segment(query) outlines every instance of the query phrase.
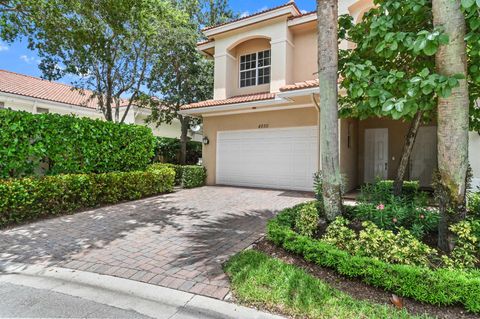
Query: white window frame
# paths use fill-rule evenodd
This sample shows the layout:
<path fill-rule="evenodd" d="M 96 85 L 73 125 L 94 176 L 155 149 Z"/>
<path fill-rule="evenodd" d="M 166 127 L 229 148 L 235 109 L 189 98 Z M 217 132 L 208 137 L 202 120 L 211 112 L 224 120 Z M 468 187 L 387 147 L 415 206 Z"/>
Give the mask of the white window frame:
<path fill-rule="evenodd" d="M 261 85 L 266 85 L 271 83 L 271 49 L 266 49 L 268 50 L 264 50 L 252 53 L 247 53 L 240 56 L 239 58 L 238 71 L 239 69 L 238 76 L 238 87 L 241 88 L 246 88 Z M 255 84 L 246 86 L 242 86 L 241 83 L 242 80 L 241 77 L 242 72 L 252 71 L 255 70 Z M 255 56 L 255 68 L 249 69 L 241 70 L 241 66 L 242 62 L 241 61 L 242 57 L 246 56 L 254 54 Z M 259 74 L 258 70 L 263 69 L 267 69 L 265 68 L 270 68 L 269 81 L 265 83 L 261 84 L 258 84 Z M 260 67 L 258 65 L 258 57 L 259 53 L 263 52 L 267 52 L 268 51 L 269 53 L 269 57 L 270 61 L 269 65 L 264 66 Z"/>

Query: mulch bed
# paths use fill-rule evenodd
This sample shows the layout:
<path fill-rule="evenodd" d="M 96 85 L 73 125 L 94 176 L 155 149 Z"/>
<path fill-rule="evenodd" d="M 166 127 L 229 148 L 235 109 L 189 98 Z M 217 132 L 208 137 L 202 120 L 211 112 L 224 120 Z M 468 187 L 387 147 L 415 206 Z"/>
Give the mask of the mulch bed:
<path fill-rule="evenodd" d="M 344 277 L 332 270 L 308 262 L 299 256 L 288 252 L 282 248 L 276 246 L 265 239 L 263 239 L 254 244 L 253 248 L 266 254 L 303 269 L 312 275 L 327 283 L 331 286 L 348 294 L 356 299 L 369 301 L 379 304 L 384 304 L 393 305 L 390 301 L 392 294 L 381 289 L 366 284 L 358 280 Z M 466 312 L 464 308 L 455 306 L 441 307 L 422 303 L 411 299 L 403 298 L 403 306 L 410 314 L 419 315 L 427 314 L 434 317 L 447 319 L 462 318 L 460 319 L 480 318 L 480 316 Z"/>

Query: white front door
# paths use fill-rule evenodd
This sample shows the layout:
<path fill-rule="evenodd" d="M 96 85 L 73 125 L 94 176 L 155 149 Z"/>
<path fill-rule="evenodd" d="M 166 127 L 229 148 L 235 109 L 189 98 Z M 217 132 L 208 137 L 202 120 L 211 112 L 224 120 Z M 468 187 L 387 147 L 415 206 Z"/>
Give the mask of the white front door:
<path fill-rule="evenodd" d="M 432 182 L 432 176 L 437 166 L 437 130 L 436 126 L 429 126 L 427 127 L 420 127 L 414 145 L 410 159 L 410 179 L 419 181 L 421 187 L 430 187 Z"/>
<path fill-rule="evenodd" d="M 217 141 L 216 184 L 252 187 L 298 190 L 313 191 L 313 175 L 317 171 L 318 159 L 318 129 L 314 127 L 296 127 L 294 128 L 272 129 L 260 129 L 240 131 L 228 131 L 218 132 Z"/>
<path fill-rule="evenodd" d="M 381 128 L 377 129 L 365 129 L 365 152 L 364 156 L 365 160 L 364 175 L 364 183 L 370 183 L 374 182 L 376 178 L 387 179 L 388 175 L 388 128 Z"/>

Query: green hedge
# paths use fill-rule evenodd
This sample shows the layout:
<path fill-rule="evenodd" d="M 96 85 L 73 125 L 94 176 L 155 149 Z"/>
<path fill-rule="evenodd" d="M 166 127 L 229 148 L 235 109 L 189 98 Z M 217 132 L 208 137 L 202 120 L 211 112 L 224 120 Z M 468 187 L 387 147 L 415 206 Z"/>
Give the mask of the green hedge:
<path fill-rule="evenodd" d="M 151 171 L 138 171 L 114 173 L 92 174 L 72 174 L 38 177 L 31 177 L 15 179 L 0 180 L 0 226 L 26 221 L 53 215 L 67 214 L 83 208 L 87 208 L 105 204 L 111 204 L 128 200 L 134 200 L 167 192 L 173 191 L 175 173 L 173 169 L 166 167 Z"/>
<path fill-rule="evenodd" d="M 180 140 L 176 138 L 160 137 L 156 137 L 155 158 L 167 163 L 179 164 L 180 152 Z M 202 143 L 195 141 L 188 141 L 187 146 L 186 163 L 193 165 L 197 164 L 200 157 L 202 157 Z"/>
<path fill-rule="evenodd" d="M 295 209 L 287 209 L 281 213 L 274 219 L 269 222 L 267 228 L 267 238 L 275 244 L 284 248 L 289 251 L 302 255 L 307 261 L 315 263 L 321 266 L 331 268 L 348 277 L 357 278 L 371 285 L 382 288 L 402 296 L 412 298 L 422 302 L 438 305 L 448 305 L 463 304 L 468 311 L 480 313 L 480 278 L 466 272 L 446 269 L 432 270 L 426 268 L 413 266 L 389 264 L 372 258 L 351 255 L 346 252 L 324 242 L 300 235 L 293 231 L 294 215 Z"/>
<path fill-rule="evenodd" d="M 150 128 L 143 126 L 121 124 L 66 115 L 50 114 L 33 114 L 20 111 L 0 110 L 0 178 L 14 178 L 35 175 L 46 175 L 88 173 L 103 173 L 117 171 L 123 171 L 144 170 L 153 157 L 154 153 L 155 140 Z"/>
<path fill-rule="evenodd" d="M 205 185 L 206 175 L 206 170 L 203 166 L 191 165 L 187 165 L 183 166 L 174 164 L 166 163 L 157 163 L 149 165 L 148 170 L 154 170 L 163 167 L 169 167 L 175 170 L 175 185 L 180 186 L 184 188 L 191 188 L 200 187 Z"/>
<path fill-rule="evenodd" d="M 182 184 L 184 188 L 193 188 L 203 186 L 205 185 L 206 173 L 206 169 L 202 166 L 198 166 L 188 165 L 183 167 L 182 180 Z"/>

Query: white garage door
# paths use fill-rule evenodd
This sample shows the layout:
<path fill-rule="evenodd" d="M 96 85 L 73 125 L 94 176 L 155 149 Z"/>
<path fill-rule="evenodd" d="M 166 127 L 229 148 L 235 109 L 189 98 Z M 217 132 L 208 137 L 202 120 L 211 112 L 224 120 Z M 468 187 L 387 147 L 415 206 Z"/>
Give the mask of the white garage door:
<path fill-rule="evenodd" d="M 317 171 L 318 155 L 317 137 L 318 133 L 317 127 L 301 127 L 302 128 L 267 129 L 240 131 L 228 131 L 218 132 L 217 139 L 217 159 L 216 184 L 227 185 L 298 190 L 313 191 L 313 174 Z"/>

